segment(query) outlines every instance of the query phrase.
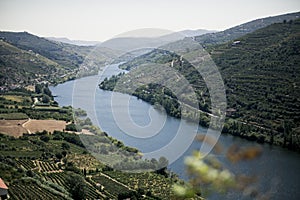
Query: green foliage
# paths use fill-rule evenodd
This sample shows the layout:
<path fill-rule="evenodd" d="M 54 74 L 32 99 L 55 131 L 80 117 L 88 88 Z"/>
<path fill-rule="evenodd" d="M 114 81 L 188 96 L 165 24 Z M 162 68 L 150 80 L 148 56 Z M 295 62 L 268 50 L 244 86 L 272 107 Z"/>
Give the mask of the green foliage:
<path fill-rule="evenodd" d="M 81 127 L 73 123 L 66 125 L 66 130 L 69 131 L 80 132 L 81 131 Z"/>
<path fill-rule="evenodd" d="M 46 95 L 52 93 L 46 92 L 49 90 L 47 85 L 43 84 L 38 84 L 36 88 L 40 88 L 40 94 L 34 93 L 27 90 L 21 90 L 21 89 L 5 92 L 0 99 L 0 119 L 26 119 L 30 118 L 35 119 L 54 119 L 68 121 L 66 122 L 73 120 L 72 109 L 71 107 L 58 107 L 57 103 L 52 100 L 54 97 Z M 34 99 L 40 99 L 39 103 L 34 102 Z M 42 93 L 44 92 L 48 93 L 46 94 Z"/>
<path fill-rule="evenodd" d="M 67 143 L 63 142 L 61 146 L 63 148 L 61 149 L 68 150 L 70 149 L 70 145 Z"/>
<path fill-rule="evenodd" d="M 29 119 L 28 118 L 28 117 L 25 113 L 21 113 L 15 112 L 17 113 L 4 113 L 0 114 L 0 119 L 13 120 Z"/>
<path fill-rule="evenodd" d="M 87 195 L 87 187 L 85 182 L 81 175 L 74 174 L 70 174 L 70 175 L 67 179 L 66 184 L 69 189 L 70 190 L 68 190 L 71 195 L 71 197 L 75 200 L 82 200 L 86 199 Z"/>
<path fill-rule="evenodd" d="M 42 135 L 41 137 L 40 135 L 40 140 L 45 141 L 43 142 L 48 142 L 50 139 L 50 137 L 46 135 Z"/>

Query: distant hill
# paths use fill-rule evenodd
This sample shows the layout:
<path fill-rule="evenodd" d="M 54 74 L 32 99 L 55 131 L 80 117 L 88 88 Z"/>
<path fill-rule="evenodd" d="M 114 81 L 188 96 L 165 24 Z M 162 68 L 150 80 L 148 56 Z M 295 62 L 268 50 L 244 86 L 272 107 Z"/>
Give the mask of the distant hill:
<path fill-rule="evenodd" d="M 187 37 L 193 37 L 203 35 L 205 34 L 218 32 L 219 31 L 209 30 L 202 29 L 199 29 L 195 30 L 186 30 L 180 31 L 178 32 L 186 36 Z"/>
<path fill-rule="evenodd" d="M 63 38 L 51 37 L 46 37 L 46 39 L 53 41 L 60 42 L 64 43 L 71 44 L 79 46 L 93 46 L 101 44 L 101 42 L 97 41 L 92 41 L 76 40 L 71 40 L 67 38 Z"/>
<path fill-rule="evenodd" d="M 281 23 L 279 22 L 294 20 L 300 18 L 300 12 L 295 12 L 297 13 L 293 13 L 276 16 L 258 19 L 230 28 L 220 32 L 206 34 L 195 37 L 196 41 L 205 46 L 207 45 L 218 44 L 224 43 L 230 41 L 259 29 L 263 28 L 274 23 Z"/>
<path fill-rule="evenodd" d="M 168 43 L 183 39 L 183 38 L 187 37 L 191 37 L 197 35 L 202 35 L 202 34 L 214 32 L 214 31 L 205 30 L 201 29 L 195 30 L 185 30 L 177 32 L 173 32 L 167 31 L 165 33 L 158 36 L 152 36 L 154 37 L 146 36 L 146 38 L 143 34 L 147 35 L 147 31 L 149 31 L 149 35 L 151 35 L 151 31 L 155 32 L 155 30 L 151 30 L 143 29 L 142 30 L 138 30 L 130 32 L 126 35 L 121 35 L 115 38 L 113 38 L 104 42 L 100 44 L 100 46 L 127 52 L 145 48 L 146 49 L 156 48 L 162 45 L 168 44 Z M 157 30 L 157 32 L 162 32 L 165 30 Z M 133 34 L 138 34 L 136 35 Z"/>

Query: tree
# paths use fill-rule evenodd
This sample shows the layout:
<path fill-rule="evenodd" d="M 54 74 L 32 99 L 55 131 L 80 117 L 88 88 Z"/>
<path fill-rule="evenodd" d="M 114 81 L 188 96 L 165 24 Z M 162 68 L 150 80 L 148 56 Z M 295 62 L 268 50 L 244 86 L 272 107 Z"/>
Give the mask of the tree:
<path fill-rule="evenodd" d="M 45 141 L 43 142 L 48 142 L 50 140 L 49 136 L 45 135 L 41 135 L 43 136 L 40 136 L 40 140 Z"/>
<path fill-rule="evenodd" d="M 36 84 L 38 85 L 35 85 L 35 92 L 38 94 L 42 93 L 42 89 L 43 89 L 41 85 L 40 84 Z"/>
<path fill-rule="evenodd" d="M 49 88 L 47 87 L 49 86 L 47 86 L 43 88 L 43 93 L 49 96 L 52 96 L 52 94 Z"/>
<path fill-rule="evenodd" d="M 62 153 L 59 152 L 55 154 L 56 158 L 60 160 L 60 159 L 64 158 L 63 157 Z"/>
<path fill-rule="evenodd" d="M 49 103 L 51 99 L 50 98 L 48 95 L 44 94 L 43 94 L 42 98 L 42 102 L 45 103 Z"/>
<path fill-rule="evenodd" d="M 156 170 L 156 173 L 158 174 L 165 175 L 163 176 L 168 177 L 167 168 L 168 164 L 168 160 L 164 157 L 160 157 L 158 163 L 158 170 Z"/>
<path fill-rule="evenodd" d="M 64 142 L 63 144 L 62 142 L 62 149 L 67 150 L 71 149 L 70 148 L 70 145 Z"/>
<path fill-rule="evenodd" d="M 82 200 L 86 199 L 87 195 L 87 187 L 84 178 L 79 175 L 75 174 L 69 174 L 71 175 L 67 178 L 66 183 L 68 187 L 66 188 L 69 188 L 68 191 L 71 195 L 71 197 L 75 200 Z"/>
<path fill-rule="evenodd" d="M 75 132 L 83 130 L 82 129 L 80 126 L 73 123 L 66 125 L 66 130 L 69 131 L 74 131 Z"/>

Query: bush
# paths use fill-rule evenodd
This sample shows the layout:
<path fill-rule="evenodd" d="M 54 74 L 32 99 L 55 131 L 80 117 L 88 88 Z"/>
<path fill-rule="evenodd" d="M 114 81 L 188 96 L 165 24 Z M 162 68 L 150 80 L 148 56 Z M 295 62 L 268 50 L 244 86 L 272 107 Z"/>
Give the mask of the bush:
<path fill-rule="evenodd" d="M 63 148 L 61 149 L 68 150 L 70 149 L 70 145 L 64 142 L 65 143 L 62 143 L 61 147 Z"/>
<path fill-rule="evenodd" d="M 66 183 L 69 189 L 70 190 L 68 190 L 71 195 L 71 197 L 75 200 L 81 200 L 86 199 L 87 195 L 87 186 L 84 179 L 79 175 L 75 174 L 71 174 L 68 178 Z"/>
<path fill-rule="evenodd" d="M 71 131 L 78 132 L 82 130 L 83 129 L 79 126 L 73 123 L 66 125 L 66 129 L 67 131 Z"/>
<path fill-rule="evenodd" d="M 40 135 L 40 140 L 45 141 L 43 142 L 48 142 L 50 139 L 50 137 L 46 135 L 42 135 L 41 137 Z"/>

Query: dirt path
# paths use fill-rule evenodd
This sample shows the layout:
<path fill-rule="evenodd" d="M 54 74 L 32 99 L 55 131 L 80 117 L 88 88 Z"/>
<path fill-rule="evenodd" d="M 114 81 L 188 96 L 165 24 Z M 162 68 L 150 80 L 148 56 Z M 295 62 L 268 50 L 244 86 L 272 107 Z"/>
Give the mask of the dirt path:
<path fill-rule="evenodd" d="M 30 134 L 31 134 L 30 130 L 25 127 L 27 123 L 30 123 L 31 119 L 29 117 L 28 121 L 24 122 L 22 125 L 23 128 L 26 129 L 27 133 Z"/>

